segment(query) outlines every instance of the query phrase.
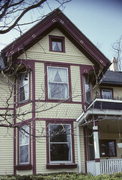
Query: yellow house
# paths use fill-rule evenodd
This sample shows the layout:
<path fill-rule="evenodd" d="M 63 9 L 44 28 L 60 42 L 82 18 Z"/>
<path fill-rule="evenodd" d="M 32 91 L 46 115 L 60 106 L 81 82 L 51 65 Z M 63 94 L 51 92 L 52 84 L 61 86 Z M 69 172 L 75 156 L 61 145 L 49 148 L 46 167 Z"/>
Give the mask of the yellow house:
<path fill-rule="evenodd" d="M 120 122 L 122 113 L 121 91 L 122 87 L 121 72 L 112 72 L 107 71 L 111 63 L 87 38 L 59 9 L 57 9 L 15 41 L 2 50 L 0 59 L 1 71 L 0 77 L 1 87 L 0 91 L 1 95 L 0 110 L 1 115 L 0 124 L 0 175 L 11 174 L 15 175 L 63 172 L 74 172 L 85 173 L 89 172 L 95 175 L 103 173 L 110 173 L 122 171 L 119 164 L 122 164 L 122 151 L 121 134 L 122 126 Z"/>

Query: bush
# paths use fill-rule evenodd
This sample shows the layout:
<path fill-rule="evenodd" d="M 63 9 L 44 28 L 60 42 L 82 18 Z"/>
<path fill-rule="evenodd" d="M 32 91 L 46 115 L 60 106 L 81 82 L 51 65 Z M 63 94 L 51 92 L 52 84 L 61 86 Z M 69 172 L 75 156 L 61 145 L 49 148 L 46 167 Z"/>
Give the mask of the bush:
<path fill-rule="evenodd" d="M 0 176 L 0 180 L 122 180 L 122 173 L 118 173 L 111 175 L 100 175 L 98 176 L 86 175 L 74 173 L 64 173 L 62 174 L 58 174 L 42 175 L 37 175 L 33 176 L 35 175 L 25 176 Z"/>

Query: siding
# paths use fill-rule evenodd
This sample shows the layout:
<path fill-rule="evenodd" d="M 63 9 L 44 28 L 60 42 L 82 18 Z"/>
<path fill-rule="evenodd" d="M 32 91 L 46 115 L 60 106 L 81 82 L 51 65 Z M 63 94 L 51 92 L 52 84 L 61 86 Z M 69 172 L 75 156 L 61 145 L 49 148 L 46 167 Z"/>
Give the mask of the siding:
<path fill-rule="evenodd" d="M 51 52 L 49 50 L 49 35 L 64 36 L 64 35 L 60 30 L 56 29 L 55 29 L 48 34 L 42 39 L 37 43 L 31 47 L 31 48 L 26 51 L 26 54 L 23 54 L 18 58 L 23 59 L 41 60 L 48 61 L 59 62 L 68 63 L 83 64 L 87 64 L 92 65 L 91 61 L 89 61 L 89 59 L 74 46 L 69 39 L 65 36 L 65 45 L 66 51 L 65 53 Z"/>
<path fill-rule="evenodd" d="M 13 174 L 13 129 L 8 128 L 4 128 L 0 127 L 0 175 Z"/>

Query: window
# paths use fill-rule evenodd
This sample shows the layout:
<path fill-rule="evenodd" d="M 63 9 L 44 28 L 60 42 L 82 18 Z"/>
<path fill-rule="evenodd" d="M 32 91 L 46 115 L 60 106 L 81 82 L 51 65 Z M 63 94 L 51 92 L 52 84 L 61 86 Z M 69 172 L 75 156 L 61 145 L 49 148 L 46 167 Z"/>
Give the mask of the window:
<path fill-rule="evenodd" d="M 56 67 L 48 66 L 47 68 L 48 84 L 48 98 L 51 99 L 56 99 L 61 100 L 70 98 L 69 97 L 69 91 L 68 76 L 68 68 L 62 67 Z"/>
<path fill-rule="evenodd" d="M 113 98 L 113 94 L 112 89 L 101 89 L 101 95 L 103 99 L 112 99 Z"/>
<path fill-rule="evenodd" d="M 64 37 L 53 36 L 49 36 L 50 45 L 49 43 L 50 47 L 50 51 L 59 52 L 64 52 L 65 51 L 64 44 Z"/>
<path fill-rule="evenodd" d="M 21 102 L 25 101 L 29 99 L 29 73 L 25 74 L 20 74 L 19 81 L 19 102 Z"/>
<path fill-rule="evenodd" d="M 20 165 L 25 164 L 29 164 L 30 162 L 30 138 L 28 132 L 29 134 L 29 126 L 25 125 L 21 127 L 19 131 L 19 163 Z"/>
<path fill-rule="evenodd" d="M 50 163 L 71 163 L 72 161 L 72 148 L 71 131 L 71 125 L 69 124 L 49 124 L 49 159 Z"/>
<path fill-rule="evenodd" d="M 88 104 L 92 103 L 91 102 L 91 86 L 90 79 L 88 75 L 85 75 L 85 102 Z"/>
<path fill-rule="evenodd" d="M 116 144 L 115 140 L 101 140 L 100 143 L 100 153 L 101 157 L 115 157 L 116 155 Z"/>

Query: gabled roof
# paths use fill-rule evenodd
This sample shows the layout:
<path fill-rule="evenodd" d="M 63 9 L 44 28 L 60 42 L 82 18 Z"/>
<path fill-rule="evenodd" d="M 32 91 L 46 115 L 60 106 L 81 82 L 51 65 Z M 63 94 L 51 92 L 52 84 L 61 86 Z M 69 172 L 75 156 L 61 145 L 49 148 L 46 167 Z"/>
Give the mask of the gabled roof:
<path fill-rule="evenodd" d="M 113 85 L 122 86 L 122 72 L 116 71 L 107 71 L 104 75 L 101 81 L 101 85 Z"/>
<path fill-rule="evenodd" d="M 52 30 L 57 27 L 85 54 L 94 64 L 100 65 L 105 69 L 107 69 L 110 65 L 111 64 L 109 60 L 91 43 L 88 39 L 72 22 L 58 9 L 56 9 L 40 22 L 33 27 L 23 35 L 19 38 L 6 47 L 2 50 L 2 55 L 4 55 L 4 57 L 11 56 L 16 57 L 18 56 L 33 45 L 42 38 L 48 33 Z"/>

